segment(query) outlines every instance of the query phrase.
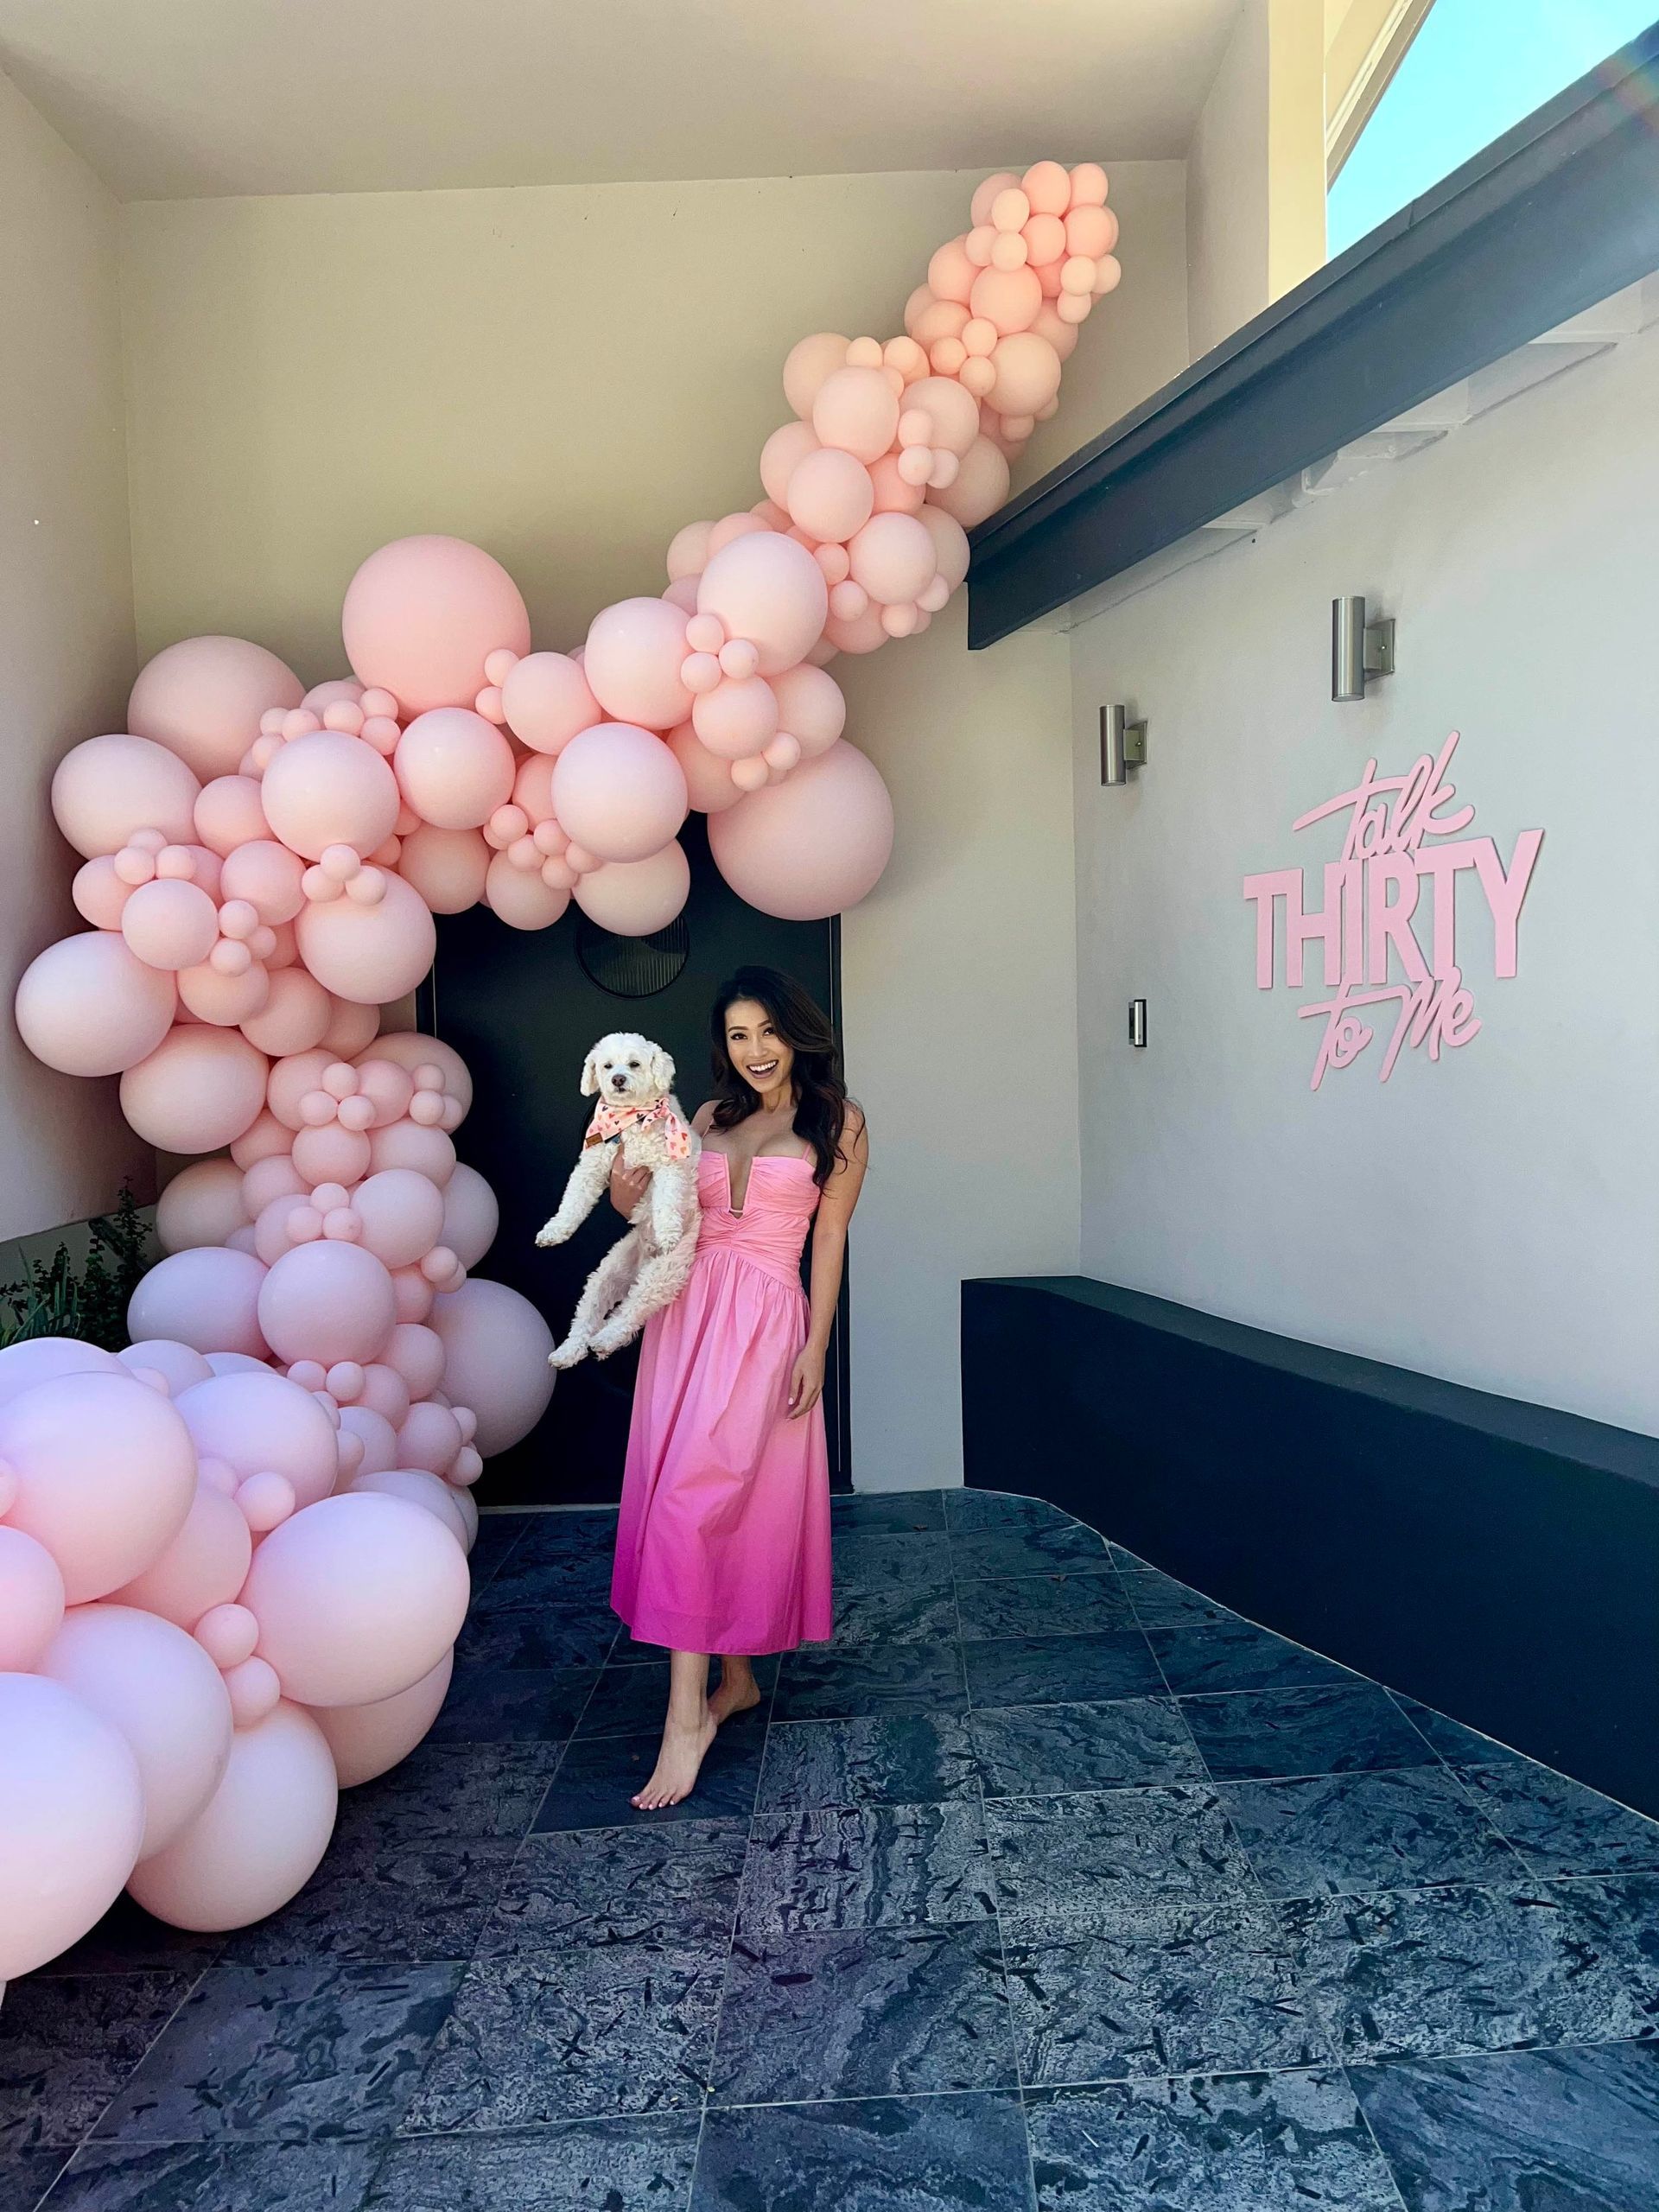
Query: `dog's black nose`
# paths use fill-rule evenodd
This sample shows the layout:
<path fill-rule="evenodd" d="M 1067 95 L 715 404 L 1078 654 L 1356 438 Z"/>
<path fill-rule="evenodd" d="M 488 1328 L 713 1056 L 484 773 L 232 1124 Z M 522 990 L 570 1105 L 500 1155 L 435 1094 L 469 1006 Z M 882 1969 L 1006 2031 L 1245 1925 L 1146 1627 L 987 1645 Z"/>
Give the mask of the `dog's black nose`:
<path fill-rule="evenodd" d="M 611 1079 L 614 1089 L 621 1090 L 626 1088 L 626 1077 L 622 1071 L 613 1073 Z"/>

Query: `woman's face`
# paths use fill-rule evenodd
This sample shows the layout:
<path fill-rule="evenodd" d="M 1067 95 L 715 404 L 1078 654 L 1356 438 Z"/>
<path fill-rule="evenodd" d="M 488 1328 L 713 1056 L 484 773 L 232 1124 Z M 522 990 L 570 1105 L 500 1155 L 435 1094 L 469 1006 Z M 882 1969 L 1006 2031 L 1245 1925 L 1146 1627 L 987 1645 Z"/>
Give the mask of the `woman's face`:
<path fill-rule="evenodd" d="M 725 1043 L 728 1054 L 739 1076 L 759 1093 L 772 1092 L 788 1082 L 793 1065 L 793 1053 L 774 1027 L 765 1008 L 756 1001 L 741 999 L 728 1007 L 725 1019 Z"/>

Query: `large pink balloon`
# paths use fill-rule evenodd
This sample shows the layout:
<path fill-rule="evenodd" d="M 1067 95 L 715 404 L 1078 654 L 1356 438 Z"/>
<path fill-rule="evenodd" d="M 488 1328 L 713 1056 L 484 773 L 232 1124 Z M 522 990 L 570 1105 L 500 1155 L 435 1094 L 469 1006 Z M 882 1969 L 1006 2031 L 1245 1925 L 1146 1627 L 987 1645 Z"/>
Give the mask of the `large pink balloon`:
<path fill-rule="evenodd" d="M 138 1764 L 147 1817 L 137 1854 L 141 1861 L 163 1847 L 200 1813 L 219 1785 L 230 1754 L 232 1726 L 230 1700 L 219 1671 L 200 1644 L 180 1627 L 127 1605 L 101 1604 L 72 1608 L 36 1669 L 81 1698 L 123 1735 Z"/>
<path fill-rule="evenodd" d="M 0 1981 L 33 1971 L 79 1939 L 108 1910 L 132 1869 L 144 1827 L 144 1802 L 137 1761 L 123 1736 L 81 1699 L 59 1684 L 34 1675 L 5 1672 L 0 1678 Z"/>
<path fill-rule="evenodd" d="M 446 1210 L 445 1195 L 425 1177 L 410 1169 L 392 1169 L 370 1175 L 355 1191 L 352 1204 L 362 1224 L 361 1244 L 391 1269 L 420 1261 L 441 1240 Z"/>
<path fill-rule="evenodd" d="M 192 967 L 206 960 L 219 935 L 216 904 L 199 885 L 188 880 L 159 878 L 136 888 L 124 905 L 120 930 L 130 950 L 149 966 L 174 970 Z"/>
<path fill-rule="evenodd" d="M 232 773 L 260 734 L 260 715 L 269 709 L 298 707 L 304 692 L 299 678 L 275 655 L 253 642 L 231 637 L 213 635 L 186 639 L 158 652 L 140 672 L 130 696 L 127 722 L 133 732 L 168 746 L 204 780 Z"/>
<path fill-rule="evenodd" d="M 237 1032 L 194 1025 L 174 1027 L 149 1055 L 126 1068 L 120 1086 L 121 1108 L 133 1130 L 157 1148 L 178 1154 L 210 1153 L 232 1143 L 251 1126 L 264 1107 L 268 1065 L 265 1057 Z"/>
<path fill-rule="evenodd" d="M 340 1787 L 353 1787 L 386 1772 L 406 1757 L 426 1735 L 442 1706 L 453 1673 L 454 1654 L 448 1651 L 430 1671 L 406 1690 L 372 1704 L 316 1708 L 312 1716 L 330 1745 Z"/>
<path fill-rule="evenodd" d="M 251 1560 L 252 1541 L 247 1520 L 231 1495 L 211 1482 L 200 1481 L 184 1524 L 168 1546 L 142 1573 L 110 1594 L 119 1604 L 142 1608 L 184 1629 L 192 1629 L 211 1608 L 232 1602 L 242 1587 Z"/>
<path fill-rule="evenodd" d="M 272 1351 L 284 1362 L 315 1358 L 327 1367 L 341 1361 L 371 1362 L 378 1357 L 397 1319 L 395 1294 L 389 1273 L 380 1261 L 358 1245 L 327 1238 L 301 1246 L 280 1258 L 267 1274 L 259 1292 L 259 1326 Z"/>
<path fill-rule="evenodd" d="M 469 709 L 447 706 L 418 715 L 405 729 L 393 757 L 397 779 L 407 804 L 425 821 L 442 830 L 479 829 L 510 798 L 516 771 L 512 745 L 493 724 Z"/>
<path fill-rule="evenodd" d="M 574 896 L 582 910 L 603 928 L 621 936 L 645 936 L 664 928 L 683 910 L 690 888 L 690 867 L 683 849 L 676 841 L 649 858 L 633 861 L 607 863 L 579 879 Z M 725 818 L 715 815 L 710 822 Z"/>
<path fill-rule="evenodd" d="M 194 809 L 200 791 L 199 779 L 176 754 L 138 734 L 109 734 L 89 739 L 72 748 L 54 771 L 51 790 L 52 811 L 63 835 L 83 857 L 118 853 L 134 833 L 143 830 L 159 830 L 169 843 L 188 844 L 195 839 Z"/>
<path fill-rule="evenodd" d="M 397 868 L 435 913 L 449 914 L 465 911 L 481 899 L 492 857 L 491 848 L 476 828 L 444 829 L 424 823 L 403 841 Z"/>
<path fill-rule="evenodd" d="M 258 1650 L 283 1681 L 284 1694 L 313 1707 L 370 1703 L 404 1691 L 429 1672 L 453 1644 L 465 1618 L 471 1581 L 461 1548 L 432 1514 L 400 1498 L 342 1494 L 303 1509 L 267 1535 L 257 1551 L 242 1599 L 261 1624 Z"/>
<path fill-rule="evenodd" d="M 66 1603 L 62 1575 L 52 1554 L 35 1538 L 16 1528 L 0 1525 L 0 1673 L 33 1670 L 62 1623 Z"/>
<path fill-rule="evenodd" d="M 762 912 L 796 920 L 821 919 L 854 906 L 874 888 L 887 862 L 893 842 L 893 803 L 872 762 L 843 740 L 815 760 L 804 761 L 785 780 L 747 797 L 739 806 L 709 819 L 710 849 L 722 876 L 737 894 Z"/>
<path fill-rule="evenodd" d="M 325 728 L 281 744 L 265 771 L 262 788 L 263 806 L 276 836 L 287 847 L 315 861 L 331 846 L 343 843 L 365 857 L 390 837 L 401 805 L 397 779 L 384 757 L 363 739 Z"/>
<path fill-rule="evenodd" d="M 235 1732 L 225 1775 L 205 1809 L 168 1848 L 146 1860 L 131 1874 L 130 1893 L 146 1910 L 176 1927 L 205 1931 L 227 1930 L 267 1916 L 291 1899 L 317 1870 L 334 1829 L 339 1789 L 328 1745 L 312 1718 L 292 1704 L 281 1703 L 263 1719 Z"/>
<path fill-rule="evenodd" d="M 801 662 L 822 633 L 828 610 L 828 588 L 822 570 L 810 551 L 795 539 L 763 530 L 743 535 L 711 556 L 698 585 L 698 609 L 719 616 L 729 639 L 750 640 L 759 650 L 759 673 L 770 676 Z"/>
<path fill-rule="evenodd" d="M 141 1279 L 129 1303 L 128 1330 L 134 1338 L 162 1337 L 187 1344 L 206 1356 L 218 1351 L 236 1352 L 258 1360 L 267 1351 L 257 1321 L 257 1299 L 267 1270 L 253 1255 L 220 1247 L 198 1247 L 163 1259 Z"/>
<path fill-rule="evenodd" d="M 212 1375 L 205 1357 L 194 1349 L 175 1339 L 144 1339 L 126 1347 L 116 1357 L 133 1373 L 147 1370 L 162 1376 L 173 1397 Z"/>
<path fill-rule="evenodd" d="M 335 1433 L 327 1409 L 302 1384 L 274 1373 L 220 1375 L 186 1390 L 175 1402 L 200 1456 L 221 1460 L 242 1478 L 268 1470 L 281 1474 L 290 1483 L 301 1506 L 315 1502 L 332 1491 L 339 1467 Z"/>
<path fill-rule="evenodd" d="M 476 1448 L 486 1459 L 505 1450 L 528 1434 L 546 1410 L 553 1389 L 553 1372 L 546 1362 L 554 1344 L 545 1320 L 529 1301 L 504 1284 L 474 1277 L 455 1292 L 441 1294 L 434 1302 L 430 1325 L 444 1345 L 443 1390 L 452 1402 L 472 1408 L 477 1418 Z"/>
<path fill-rule="evenodd" d="M 489 1183 L 478 1171 L 463 1163 L 457 1166 L 443 1192 L 440 1241 L 455 1254 L 461 1265 L 469 1269 L 476 1266 L 493 1244 L 499 1224 L 499 1206 Z"/>
<path fill-rule="evenodd" d="M 24 1340 L 0 1351 L 0 1407 L 7 1405 L 22 1393 L 48 1381 L 72 1375 L 118 1372 L 122 1367 L 121 1360 L 100 1348 L 70 1338 L 42 1338 Z"/>
<path fill-rule="evenodd" d="M 671 749 L 647 728 L 620 721 L 601 724 L 575 735 L 558 755 L 552 776 L 552 797 L 560 823 L 572 839 L 607 861 L 637 861 L 661 850 L 683 825 L 689 807 L 684 774 Z"/>
<path fill-rule="evenodd" d="M 17 1493 L 7 1519 L 46 1546 L 59 1564 L 71 1605 L 105 1595 L 143 1571 L 179 1533 L 197 1489 L 195 1456 L 185 1424 L 168 1399 L 118 1366 L 116 1371 L 63 1376 L 25 1392 L 0 1410 L 0 1459 L 17 1478 Z"/>
<path fill-rule="evenodd" d="M 42 952 L 29 965 L 18 984 L 14 1009 L 18 1030 L 30 1052 L 48 1065 L 68 1075 L 99 1076 L 124 1072 L 155 1052 L 168 1033 L 178 1002 L 174 976 L 139 961 L 118 933 L 92 931 L 67 937 Z"/>
<path fill-rule="evenodd" d="M 408 995 L 424 978 L 432 963 L 437 938 L 431 912 L 417 891 L 397 874 L 383 874 L 385 894 L 376 905 L 365 905 L 348 896 L 306 905 L 296 925 L 302 957 L 315 977 L 338 997 L 366 1007 L 383 1005 Z"/>
<path fill-rule="evenodd" d="M 164 1252 L 172 1253 L 204 1245 L 219 1243 L 249 1219 L 243 1205 L 243 1172 L 228 1158 L 217 1158 L 194 1163 L 175 1175 L 162 1192 L 156 1208 L 156 1235 Z"/>
<path fill-rule="evenodd" d="M 603 718 L 580 664 L 565 654 L 544 652 L 527 655 L 515 664 L 502 686 L 502 709 L 509 726 L 524 744 L 543 754 L 556 754 L 575 734 Z"/>
<path fill-rule="evenodd" d="M 346 1486 L 347 1495 L 374 1494 L 401 1498 L 433 1515 L 450 1534 L 465 1555 L 468 1548 L 467 1524 L 459 1503 L 460 1492 L 437 1474 L 423 1468 L 405 1466 L 358 1473 Z"/>
<path fill-rule="evenodd" d="M 606 715 L 619 721 L 664 730 L 683 720 L 690 710 L 690 696 L 681 679 L 681 669 L 687 656 L 685 614 L 659 597 L 623 600 L 599 613 L 590 626 L 584 651 L 582 674 Z"/>
<path fill-rule="evenodd" d="M 497 648 L 529 652 L 530 622 L 521 595 L 506 570 L 480 548 L 449 536 L 423 535 L 397 540 L 376 550 L 358 569 L 346 592 L 342 611 L 342 634 L 350 664 L 363 683 L 391 690 L 409 715 L 446 705 L 471 705 L 486 682 L 484 661 Z"/>

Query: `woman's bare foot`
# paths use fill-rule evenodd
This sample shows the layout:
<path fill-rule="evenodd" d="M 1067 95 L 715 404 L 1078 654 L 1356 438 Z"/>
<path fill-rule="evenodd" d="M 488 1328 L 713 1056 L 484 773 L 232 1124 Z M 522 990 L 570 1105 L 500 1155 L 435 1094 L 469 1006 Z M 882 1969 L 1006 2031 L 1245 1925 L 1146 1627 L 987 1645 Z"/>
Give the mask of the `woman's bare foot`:
<path fill-rule="evenodd" d="M 710 1709 L 698 1726 L 689 1726 L 670 1719 L 665 1726 L 658 1762 L 648 1783 L 631 1801 L 637 1809 L 658 1809 L 676 1804 L 689 1796 L 694 1788 L 702 1760 L 715 1738 L 717 1725 Z"/>
<path fill-rule="evenodd" d="M 717 1726 L 740 1712 L 751 1709 L 760 1704 L 761 1694 L 747 1660 L 739 1662 L 723 1661 L 720 1686 L 709 1696 L 709 1712 Z"/>

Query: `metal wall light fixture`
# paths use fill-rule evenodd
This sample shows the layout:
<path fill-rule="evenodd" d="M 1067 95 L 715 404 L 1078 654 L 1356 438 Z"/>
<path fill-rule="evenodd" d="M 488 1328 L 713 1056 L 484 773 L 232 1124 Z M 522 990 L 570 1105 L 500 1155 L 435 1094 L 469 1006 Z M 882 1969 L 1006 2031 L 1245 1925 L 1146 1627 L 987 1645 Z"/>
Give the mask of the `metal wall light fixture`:
<path fill-rule="evenodd" d="M 1127 707 L 1121 703 L 1103 706 L 1100 710 L 1100 750 L 1101 779 L 1103 785 L 1113 786 L 1124 785 L 1134 772 L 1145 765 L 1147 758 L 1147 725 L 1144 720 L 1130 721 Z"/>
<path fill-rule="evenodd" d="M 1367 602 L 1363 595 L 1337 597 L 1332 603 L 1332 698 L 1339 703 L 1364 698 L 1367 682 L 1395 672 L 1395 623 L 1392 618 L 1367 619 Z"/>

